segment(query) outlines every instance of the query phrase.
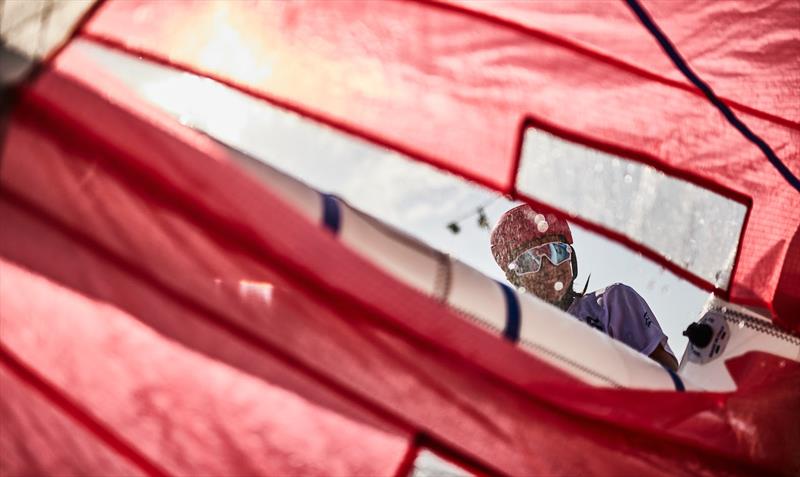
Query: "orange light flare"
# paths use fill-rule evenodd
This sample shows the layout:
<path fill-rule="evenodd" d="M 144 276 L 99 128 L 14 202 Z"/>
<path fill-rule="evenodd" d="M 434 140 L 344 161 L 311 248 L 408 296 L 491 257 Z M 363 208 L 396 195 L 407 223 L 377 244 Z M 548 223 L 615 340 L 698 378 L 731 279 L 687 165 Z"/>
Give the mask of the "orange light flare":
<path fill-rule="evenodd" d="M 297 19 L 299 10 L 290 4 L 271 2 L 253 2 L 251 9 L 269 9 L 269 15 L 252 14 L 250 8 L 241 8 L 240 2 L 215 1 L 195 3 L 192 17 L 168 25 L 175 43 L 164 51 L 173 51 L 174 58 L 195 58 L 198 66 L 207 71 L 215 71 L 243 86 L 264 89 L 276 97 L 295 97 L 299 94 L 307 98 L 309 104 L 327 104 L 328 110 L 339 111 L 346 110 L 345 104 L 330 106 L 343 96 L 335 92 L 345 84 L 357 84 L 360 94 L 372 100 L 381 100 L 397 94 L 403 89 L 391 88 L 385 73 L 386 64 L 370 56 L 342 58 L 329 51 L 330 39 L 321 38 L 314 30 L 314 19 Z M 331 79 L 326 90 L 319 90 L 317 82 L 308 79 L 311 74 Z M 148 14 L 146 9 L 135 13 L 139 20 L 144 20 Z M 355 33 L 342 32 L 343 35 L 358 36 L 361 29 L 354 25 Z M 199 42 L 185 42 L 186 38 L 208 38 Z M 198 35 L 199 30 L 207 33 Z"/>

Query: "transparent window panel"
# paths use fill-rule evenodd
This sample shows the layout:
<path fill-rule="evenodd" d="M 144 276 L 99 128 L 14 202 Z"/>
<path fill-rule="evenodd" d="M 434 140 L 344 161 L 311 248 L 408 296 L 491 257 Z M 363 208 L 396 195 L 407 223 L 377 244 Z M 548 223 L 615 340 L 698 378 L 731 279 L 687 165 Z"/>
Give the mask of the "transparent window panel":
<path fill-rule="evenodd" d="M 528 128 L 525 133 L 520 169 L 516 186 L 522 194 L 623 234 L 635 241 L 661 254 L 669 261 L 722 289 L 727 289 L 747 209 L 746 205 L 686 181 L 670 176 L 650 166 L 573 143 L 536 128 Z"/>

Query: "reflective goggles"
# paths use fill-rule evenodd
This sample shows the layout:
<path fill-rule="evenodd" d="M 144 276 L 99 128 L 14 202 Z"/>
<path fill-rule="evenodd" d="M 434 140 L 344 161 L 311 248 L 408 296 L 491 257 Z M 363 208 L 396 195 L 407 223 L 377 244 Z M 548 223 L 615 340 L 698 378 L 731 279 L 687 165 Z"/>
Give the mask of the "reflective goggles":
<path fill-rule="evenodd" d="M 547 258 L 550 263 L 557 266 L 571 259 L 572 254 L 570 245 L 562 242 L 550 242 L 535 246 L 523 252 L 508 264 L 508 269 L 514 272 L 517 276 L 521 276 L 537 272 L 541 269 L 542 257 Z"/>

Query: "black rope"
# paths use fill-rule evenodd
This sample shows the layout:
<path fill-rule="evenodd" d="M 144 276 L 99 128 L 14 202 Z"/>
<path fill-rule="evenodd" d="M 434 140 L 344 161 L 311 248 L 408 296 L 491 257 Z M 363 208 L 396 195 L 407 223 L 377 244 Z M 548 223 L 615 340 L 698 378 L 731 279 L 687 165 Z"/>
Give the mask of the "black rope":
<path fill-rule="evenodd" d="M 778 157 L 766 142 L 748 128 L 732 111 L 727 105 L 718 98 L 711 88 L 694 73 L 669 39 L 653 20 L 637 0 L 626 0 L 627 5 L 632 9 L 642 23 L 656 39 L 675 65 L 691 83 L 701 90 L 709 100 L 742 135 L 757 146 L 764 154 L 770 162 L 795 190 L 800 191 L 800 181 Z"/>

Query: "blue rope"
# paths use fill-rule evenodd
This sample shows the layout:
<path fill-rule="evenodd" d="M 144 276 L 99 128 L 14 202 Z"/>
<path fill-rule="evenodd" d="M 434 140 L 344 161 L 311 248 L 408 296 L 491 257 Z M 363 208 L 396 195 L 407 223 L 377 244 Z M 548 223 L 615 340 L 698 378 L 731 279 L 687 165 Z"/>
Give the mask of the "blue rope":
<path fill-rule="evenodd" d="M 757 146 L 778 171 L 796 190 L 800 192 L 800 181 L 778 157 L 766 142 L 748 128 L 732 111 L 727 105 L 718 98 L 711 88 L 694 73 L 669 39 L 639 3 L 635 0 L 626 0 L 626 2 L 642 23 L 656 39 L 675 65 L 691 83 L 695 85 L 725 117 L 731 125 L 737 129 L 742 135 Z"/>

